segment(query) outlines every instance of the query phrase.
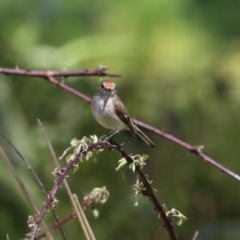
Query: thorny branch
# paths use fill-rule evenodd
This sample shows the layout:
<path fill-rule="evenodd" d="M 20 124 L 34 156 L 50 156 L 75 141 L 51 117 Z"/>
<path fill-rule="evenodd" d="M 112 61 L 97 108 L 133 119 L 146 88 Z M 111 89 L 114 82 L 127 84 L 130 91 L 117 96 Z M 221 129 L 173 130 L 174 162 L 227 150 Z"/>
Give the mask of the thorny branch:
<path fill-rule="evenodd" d="M 8 143 L 13 149 L 16 153 L 23 161 L 27 166 L 29 170 L 30 170 L 37 182 L 41 188 L 43 193 L 47 196 L 47 192 L 43 184 L 38 176 L 34 170 L 31 166 L 29 162 L 21 153 L 17 148 L 12 142 L 4 133 L 0 132 L 0 136 L 2 136 Z M 55 219 L 57 223 L 58 225 L 59 223 L 59 230 L 61 234 L 63 239 L 66 240 L 66 237 L 64 232 L 60 224 L 58 215 L 57 214 L 53 208 L 52 211 L 52 212 Z"/>
<path fill-rule="evenodd" d="M 120 77 L 120 75 L 118 74 L 112 74 L 108 72 L 108 68 L 106 66 L 100 65 L 94 70 L 72 71 L 50 71 L 52 70 L 44 71 L 35 70 L 23 69 L 19 69 L 18 67 L 14 69 L 8 68 L 0 68 L 0 73 L 8 75 L 16 75 L 23 76 L 38 77 L 42 78 L 53 77 L 64 77 L 85 76 L 103 76 L 116 77 Z"/>
<path fill-rule="evenodd" d="M 159 202 L 155 195 L 151 186 L 151 182 L 148 180 L 146 176 L 140 168 L 139 166 L 136 166 L 136 172 L 138 176 L 141 180 L 146 190 L 146 193 L 143 193 L 143 195 L 149 197 L 149 198 L 152 202 L 154 206 L 154 210 L 155 210 L 158 212 L 158 216 L 161 216 L 163 220 L 165 225 L 164 225 L 167 229 L 169 236 L 170 239 L 176 239 L 176 236 L 173 229 L 173 226 L 170 219 L 167 216 L 162 206 Z M 124 150 L 122 146 L 115 142 L 113 146 L 110 146 L 115 149 L 121 153 L 123 157 L 127 160 L 128 164 L 131 164 L 133 161 L 132 157 Z"/>
<path fill-rule="evenodd" d="M 218 169 L 222 172 L 228 175 L 238 181 L 240 181 L 240 176 L 222 165 L 217 162 L 213 159 L 208 156 L 202 152 L 202 150 L 203 146 L 194 146 L 187 143 L 177 138 L 172 135 L 153 127 L 140 121 L 136 120 L 133 121 L 139 126 L 145 129 L 162 137 L 184 148 L 190 152 L 191 153 L 196 155 L 202 159 L 206 162 L 210 164 Z"/>

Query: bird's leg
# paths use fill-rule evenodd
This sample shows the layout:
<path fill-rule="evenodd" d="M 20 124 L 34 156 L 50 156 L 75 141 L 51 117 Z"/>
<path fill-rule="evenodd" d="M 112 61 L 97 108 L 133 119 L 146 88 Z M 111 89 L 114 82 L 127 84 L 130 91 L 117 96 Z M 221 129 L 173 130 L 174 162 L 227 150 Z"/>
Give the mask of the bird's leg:
<path fill-rule="evenodd" d="M 120 131 L 118 130 L 114 130 L 110 132 L 107 136 L 104 141 L 109 141 L 110 143 L 112 139 L 113 140 L 114 135 L 115 135 Z"/>

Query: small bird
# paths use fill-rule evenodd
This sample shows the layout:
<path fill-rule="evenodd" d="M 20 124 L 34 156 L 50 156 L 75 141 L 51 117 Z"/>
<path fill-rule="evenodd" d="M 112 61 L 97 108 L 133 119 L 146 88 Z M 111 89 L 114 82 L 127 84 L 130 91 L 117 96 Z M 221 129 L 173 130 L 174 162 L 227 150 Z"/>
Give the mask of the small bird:
<path fill-rule="evenodd" d="M 113 131 L 111 135 L 112 136 L 119 132 L 119 131 L 124 130 L 130 131 L 131 135 L 135 138 L 137 134 L 145 143 L 151 147 L 155 146 L 153 142 L 135 125 L 133 121 L 130 117 L 124 105 L 121 100 L 117 95 L 116 85 L 112 80 L 107 80 L 102 82 L 97 92 L 93 98 L 91 104 L 92 113 L 97 122 L 104 127 Z"/>

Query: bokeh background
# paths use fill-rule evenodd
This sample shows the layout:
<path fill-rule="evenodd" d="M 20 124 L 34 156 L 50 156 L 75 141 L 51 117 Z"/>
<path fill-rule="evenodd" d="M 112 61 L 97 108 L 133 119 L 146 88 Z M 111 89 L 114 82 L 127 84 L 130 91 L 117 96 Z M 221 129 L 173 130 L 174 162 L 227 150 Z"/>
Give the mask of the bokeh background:
<path fill-rule="evenodd" d="M 204 152 L 236 173 L 240 173 L 240 110 L 240 1 L 195 0 L 173 1 L 164 0 L 136 1 L 60 1 L 48 0 L 36 1 L 28 0 L 22 1 L 0 0 L 0 67 L 51 70 L 75 70 L 94 69 L 100 64 L 107 65 L 112 72 L 122 74 L 121 78 L 115 79 L 118 86 L 118 92 L 132 116 L 149 124 L 166 131 L 181 139 L 194 145 L 205 145 Z M 130 152 L 150 155 L 145 171 L 153 181 L 153 186 L 160 201 L 170 207 L 178 208 L 189 219 L 184 225 L 174 228 L 180 239 L 191 239 L 196 231 L 199 230 L 198 240 L 225 240 L 240 239 L 240 210 L 239 205 L 240 183 L 219 171 L 185 150 L 162 138 L 148 133 L 156 144 L 155 149 L 150 149 L 140 141 L 136 143 L 126 133 L 121 133 L 116 139 L 125 143 L 126 149 Z M 92 117 L 89 105 L 69 94 L 49 84 L 42 79 L 0 75 L 0 130 L 8 136 L 36 170 L 47 189 L 51 190 L 54 182 L 51 176 L 54 166 L 52 159 L 37 122 L 38 117 L 42 121 L 58 156 L 68 147 L 71 139 L 94 134 L 101 136 L 107 132 Z M 86 162 L 80 164 L 79 171 L 68 178 L 69 184 L 80 199 L 95 187 L 106 186 L 110 193 L 110 198 L 107 204 L 99 208 L 100 216 L 96 221 L 90 209 L 86 212 L 97 239 L 168 239 L 165 229 L 160 228 L 162 224 L 147 198 L 139 197 L 139 206 L 134 206 L 135 198 L 130 186 L 135 182 L 135 175 L 128 170 L 123 174 L 115 171 L 119 157 L 118 153 L 106 151 L 98 156 L 98 163 Z M 28 217 L 32 212 L 4 161 L 0 157 L 0 238 L 19 239 L 29 230 L 26 223 Z M 2 137 L 0 143 L 6 152 L 31 193 L 40 209 L 45 199 L 34 179 L 25 165 L 11 149 Z M 67 78 L 66 83 L 89 96 L 93 95 L 102 79 L 95 77 Z M 61 219 L 70 213 L 72 209 L 65 191 L 61 190 L 57 196 L 60 201 L 57 211 Z M 68 223 L 63 227 L 69 239 L 84 239 L 76 220 Z M 51 214 L 47 213 L 46 219 L 50 222 Z M 62 239 L 56 231 L 55 238 Z"/>

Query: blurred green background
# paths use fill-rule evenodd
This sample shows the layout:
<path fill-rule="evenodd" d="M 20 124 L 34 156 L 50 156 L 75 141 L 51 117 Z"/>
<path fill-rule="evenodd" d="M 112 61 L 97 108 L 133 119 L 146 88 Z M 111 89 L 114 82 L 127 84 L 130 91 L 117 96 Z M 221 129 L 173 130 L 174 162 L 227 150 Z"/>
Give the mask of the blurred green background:
<path fill-rule="evenodd" d="M 0 67 L 52 70 L 94 69 L 100 64 L 107 65 L 112 72 L 122 74 L 121 78 L 115 79 L 119 94 L 132 116 L 149 124 L 166 131 L 181 139 L 194 145 L 205 145 L 204 152 L 236 173 L 240 173 L 240 123 L 240 16 L 239 12 L 240 1 L 195 0 L 173 1 L 162 0 L 138 1 L 68 1 L 58 0 L 26 1 L 0 0 Z M 180 239 L 192 239 L 195 232 L 199 230 L 198 240 L 226 240 L 239 239 L 240 233 L 240 183 L 224 174 L 185 150 L 164 139 L 149 133 L 156 145 L 155 149 L 150 149 L 140 141 L 136 143 L 126 133 L 121 133 L 117 138 L 120 142 L 124 142 L 127 150 L 133 153 L 145 153 L 150 155 L 145 171 L 153 181 L 153 186 L 161 203 L 166 203 L 169 208 L 176 208 L 189 218 L 184 225 L 174 228 Z M 92 117 L 89 105 L 77 98 L 49 84 L 42 79 L 0 75 L 0 130 L 10 137 L 21 152 L 30 162 L 39 175 L 47 190 L 51 190 L 54 184 L 51 174 L 54 168 L 52 159 L 37 122 L 38 117 L 42 121 L 58 156 L 68 147 L 71 139 L 94 134 L 101 136 L 107 132 Z M 135 181 L 135 176 L 129 170 L 123 174 L 115 171 L 119 154 L 107 151 L 98 156 L 98 163 L 86 162 L 80 164 L 79 171 L 68 178 L 72 190 L 81 198 L 95 187 L 106 186 L 110 193 L 110 198 L 107 204 L 100 208 L 100 217 L 95 221 L 90 209 L 86 212 L 97 239 L 169 239 L 165 229 L 159 229 L 162 224 L 148 199 L 140 197 L 138 206 L 134 206 L 134 193 L 130 190 Z M 0 238 L 19 239 L 29 230 L 26 223 L 28 216 L 32 213 L 7 166 L 1 158 L 0 177 Z M 25 165 L 11 149 L 5 140 L 1 138 L 1 145 L 6 152 L 41 210 L 45 199 L 34 179 Z M 90 96 L 94 94 L 101 80 L 97 77 L 67 78 L 66 84 Z M 60 202 L 57 212 L 63 219 L 72 209 L 65 191 L 61 189 L 57 196 Z M 75 219 L 63 227 L 69 239 L 85 239 Z M 51 213 L 47 213 L 46 218 L 50 225 Z M 57 230 L 54 234 L 56 239 L 61 239 Z"/>

